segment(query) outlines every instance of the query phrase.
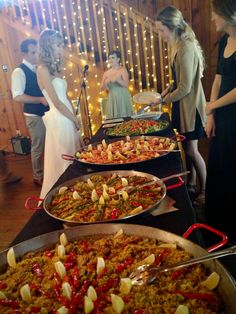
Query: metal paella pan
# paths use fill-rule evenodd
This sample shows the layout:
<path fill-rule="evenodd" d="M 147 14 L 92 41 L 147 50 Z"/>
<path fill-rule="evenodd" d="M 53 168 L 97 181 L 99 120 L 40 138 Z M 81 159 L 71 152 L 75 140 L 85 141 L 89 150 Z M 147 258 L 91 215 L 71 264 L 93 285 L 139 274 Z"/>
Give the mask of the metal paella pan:
<path fill-rule="evenodd" d="M 63 159 L 71 160 L 75 160 L 92 168 L 102 167 L 104 169 L 112 169 L 113 167 L 126 169 L 140 164 L 161 158 L 172 152 L 178 152 L 177 146 L 177 142 L 171 138 L 158 136 L 136 136 L 134 137 L 126 137 L 118 139 L 103 140 L 103 141 L 86 146 L 81 150 L 75 153 L 75 156 L 62 155 Z"/>
<path fill-rule="evenodd" d="M 166 194 L 166 185 L 162 180 L 155 176 L 147 173 L 130 170 L 122 171 L 106 171 L 89 174 L 78 177 L 65 182 L 48 193 L 43 202 L 43 208 L 49 215 L 56 219 L 72 225 L 79 224 L 88 224 L 95 223 L 121 221 L 151 212 L 156 209 Z M 142 191 L 139 190 L 141 186 Z"/>
<path fill-rule="evenodd" d="M 105 135 L 109 137 L 114 138 L 125 136 L 130 136 L 151 135 L 157 135 L 166 130 L 169 126 L 169 122 L 166 120 L 161 120 L 139 119 L 131 119 L 131 120 L 123 122 L 110 128 L 109 128 L 104 131 Z"/>
<path fill-rule="evenodd" d="M 125 240 L 124 242 L 114 237 L 122 228 L 124 237 L 120 238 L 126 240 L 126 237 L 132 237 L 130 244 L 133 248 L 135 253 L 133 258 L 133 262 L 137 266 L 138 257 L 142 257 L 145 247 L 140 251 L 139 239 L 144 237 L 144 241 L 149 241 L 148 239 L 156 240 L 157 247 L 160 242 L 176 245 L 188 253 L 196 257 L 207 254 L 205 250 L 192 242 L 174 234 L 158 229 L 139 225 L 117 224 L 107 224 L 105 229 L 103 224 L 95 224 L 97 225 L 80 226 L 63 230 L 58 230 L 23 242 L 13 247 L 17 264 L 22 259 L 24 254 L 31 252 L 42 251 L 42 258 L 37 257 L 37 270 L 34 260 L 29 260 L 27 268 L 33 263 L 35 274 L 39 274 L 41 264 L 42 268 L 47 262 L 52 269 L 52 273 L 56 271 L 51 264 L 58 260 L 65 264 L 67 260 L 67 255 L 72 261 L 73 245 L 69 244 L 73 241 L 82 241 L 83 250 L 76 253 L 79 262 L 79 256 L 84 253 L 87 258 L 87 263 L 80 267 L 78 274 L 79 289 L 82 286 L 85 279 L 81 272 L 83 268 L 89 268 L 84 274 L 96 273 L 96 267 L 92 269 L 91 257 L 96 256 L 102 256 L 106 255 L 105 263 L 108 265 L 113 247 L 93 247 L 86 253 L 89 248 L 90 242 L 96 239 L 105 239 L 110 236 L 115 239 L 116 246 L 125 245 Z M 236 301 L 235 303 L 236 287 L 232 278 L 225 268 L 217 260 L 205 262 L 209 273 L 216 272 L 220 275 L 220 281 L 216 289 L 217 296 L 223 301 L 224 305 L 223 313 L 228 314 L 236 313 Z M 127 275 L 122 271 L 118 272 L 118 267 L 125 264 L 116 265 L 123 259 L 123 254 L 119 254 L 114 260 L 113 267 L 116 271 L 117 285 L 116 290 L 109 289 L 105 292 L 101 291 L 101 287 L 105 289 L 103 280 L 107 279 L 107 275 L 100 280 L 95 274 L 92 281 L 94 286 L 98 293 L 98 302 L 101 294 L 110 296 L 110 292 L 121 296 L 125 301 L 129 294 L 125 296 L 119 291 L 121 278 L 128 277 L 132 268 L 132 264 L 127 264 Z M 61 258 L 57 257 L 58 251 L 58 244 L 62 243 L 61 238 L 62 233 L 65 233 L 66 237 L 69 242 L 65 245 L 66 251 L 65 256 Z M 5 272 L 7 263 L 7 250 L 0 253 L 0 273 Z M 144 291 L 155 289 L 159 281 L 164 279 L 159 278 L 157 282 L 151 285 L 138 288 L 139 294 L 139 298 L 147 292 Z M 55 304 L 56 309 L 61 306 L 60 301 L 66 300 L 62 298 L 58 299 L 62 292 L 58 290 L 58 294 L 54 296 L 53 292 L 56 287 L 54 281 L 54 289 L 50 289 L 49 292 L 57 301 Z M 75 278 L 75 273 L 68 268 L 73 266 L 67 265 L 67 282 L 71 277 Z M 126 308 L 135 300 L 131 298 L 128 302 L 124 301 L 124 313 L 129 313 Z M 177 297 L 175 304 L 189 303 L 183 298 Z M 30 307 L 35 300 L 35 297 L 30 301 L 24 302 L 23 306 Z M 106 301 L 106 307 L 112 305 L 107 296 Z M 31 285 L 27 276 L 24 279 L 24 283 Z M 22 282 L 18 282 L 20 287 L 14 286 L 14 291 L 21 288 Z M 131 287 L 131 296 L 135 293 L 136 287 Z M 198 311 L 196 304 L 199 304 L 196 299 L 195 305 L 192 303 L 196 312 Z M 180 285 L 185 283 L 184 278 L 179 278 Z M 165 281 L 162 282 L 161 291 L 165 290 Z M 39 278 L 38 285 L 43 284 L 44 280 Z M 68 306 L 74 302 L 73 298 L 67 302 Z M 39 287 L 38 294 L 44 291 L 43 287 Z M 82 308 L 83 306 L 83 301 L 87 291 L 86 289 L 82 298 Z M 199 282 L 199 274 L 196 274 L 195 280 Z M 42 303 L 36 306 L 33 303 L 33 308 L 41 307 Z M 14 268 L 11 272 L 11 276 L 14 277 Z M 190 268 L 187 276 L 193 271 Z M 62 279 L 57 279 L 57 282 L 63 282 Z M 164 247 L 164 251 L 172 250 Z M 110 277 L 114 276 L 114 270 Z M 83 308 L 79 310 L 83 314 Z M 31 253 L 30 258 L 34 258 Z M 173 285 L 175 280 L 171 280 Z M 1 291 L 5 292 L 4 287 Z M 148 310 L 143 313 L 149 313 Z M 113 239 L 109 243 L 113 243 Z M 86 239 L 88 245 L 86 246 Z M 47 276 L 52 278 L 54 276 Z M 218 309 L 217 313 L 220 313 Z"/>

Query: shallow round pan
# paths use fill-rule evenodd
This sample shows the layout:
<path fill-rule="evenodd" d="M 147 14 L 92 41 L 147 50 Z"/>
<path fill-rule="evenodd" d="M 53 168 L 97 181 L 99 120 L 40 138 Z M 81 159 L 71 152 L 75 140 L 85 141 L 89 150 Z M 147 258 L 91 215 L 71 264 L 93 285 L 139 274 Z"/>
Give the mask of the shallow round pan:
<path fill-rule="evenodd" d="M 58 245 L 60 234 L 65 233 L 69 241 L 72 241 L 89 237 L 103 236 L 116 234 L 121 228 L 125 234 L 134 236 L 151 238 L 168 243 L 172 243 L 176 244 L 187 252 L 191 254 L 195 257 L 207 254 L 206 250 L 192 242 L 182 237 L 166 231 L 159 229 L 145 226 L 129 224 L 106 224 L 106 228 L 104 228 L 104 224 L 99 224 L 75 227 L 64 230 L 59 230 L 39 236 L 23 242 L 13 247 L 14 248 L 15 255 L 17 260 L 25 254 L 32 251 L 49 249 L 54 248 L 57 243 Z M 236 301 L 235 303 L 236 288 L 235 283 L 231 276 L 218 260 L 212 260 L 205 263 L 210 272 L 216 271 L 219 274 L 221 279 L 217 287 L 217 291 L 225 303 L 225 314 L 231 314 L 236 313 Z M 7 250 L 0 253 L 0 271 L 2 272 L 6 269 L 7 261 Z"/>
<path fill-rule="evenodd" d="M 131 123 L 135 121 L 139 124 L 141 120 L 144 120 L 148 122 L 152 121 L 147 119 L 143 119 L 137 120 L 139 119 L 133 119 L 135 120 L 131 120 L 121 123 L 117 126 L 104 130 L 104 134 L 109 137 L 112 138 L 122 137 L 127 136 L 148 135 L 146 136 L 153 135 L 157 135 L 161 133 L 166 130 L 169 126 L 169 122 L 165 120 L 160 120 L 156 121 L 152 119 L 154 123 L 160 124 L 161 122 L 163 126 L 163 127 L 154 131 L 150 132 L 142 132 L 142 131 L 138 134 L 133 131 L 133 133 L 131 132 L 126 131 L 122 130 L 122 128 L 126 128 L 130 123 L 130 127 L 132 126 Z M 116 129 L 118 128 L 122 133 L 123 134 L 116 133 Z"/>
<path fill-rule="evenodd" d="M 165 196 L 166 194 L 166 185 L 162 180 L 155 176 L 147 173 L 130 170 L 118 171 L 106 171 L 98 172 L 81 176 L 70 180 L 65 182 L 52 190 L 48 193 L 43 202 L 43 207 L 47 214 L 56 219 L 62 221 L 67 224 L 73 225 L 80 224 L 91 224 L 105 222 L 110 222 L 125 221 L 132 218 L 149 213 L 156 209 Z M 84 221 L 72 219 L 67 219 L 61 218 L 51 212 L 52 202 L 53 197 L 57 194 L 61 187 L 68 187 L 73 186 L 76 182 L 80 181 L 87 181 L 91 176 L 98 175 L 105 177 L 107 176 L 111 176 L 115 173 L 120 177 L 135 176 L 144 177 L 156 184 L 161 188 L 160 192 L 161 196 L 155 203 L 145 209 L 141 210 L 140 212 L 125 216 L 126 217 L 110 219 L 93 221 Z M 66 202 L 64 208 L 66 208 Z M 139 199 L 135 200 L 138 202 Z M 69 202 L 69 200 L 66 201 Z M 114 207 L 115 209 L 115 204 Z"/>
<path fill-rule="evenodd" d="M 157 152 L 161 155 L 153 157 L 152 157 L 148 159 L 144 159 L 137 161 L 128 160 L 116 162 L 117 161 L 111 162 L 107 161 L 109 162 L 100 163 L 95 161 L 96 162 L 91 162 L 84 159 L 78 157 L 76 152 L 74 157 L 72 156 L 66 156 L 72 158 L 66 158 L 69 160 L 75 160 L 82 164 L 84 164 L 92 168 L 95 167 L 95 168 L 99 167 L 103 169 L 111 169 L 115 167 L 121 169 L 126 169 L 132 167 L 132 168 L 136 165 L 137 165 L 156 160 L 165 156 L 172 152 L 172 148 L 171 150 L 163 151 L 157 150 Z M 172 139 L 167 137 L 155 136 L 133 136 L 132 138 L 131 136 L 131 141 L 140 140 L 144 137 L 145 140 L 151 140 L 155 138 L 162 139 L 162 140 L 169 139 L 171 144 L 173 148 L 173 150 L 175 150 L 177 146 L 177 142 Z M 126 141 L 126 140 L 125 136 L 124 138 L 106 140 L 106 144 L 113 144 L 116 142 Z M 89 145 L 85 147 L 81 150 L 77 152 L 79 153 L 84 152 L 88 152 L 89 150 Z M 99 142 L 97 143 L 92 144 L 93 149 L 99 145 L 103 143 Z M 116 147 L 116 151 L 120 150 L 121 151 L 119 144 L 117 149 Z"/>

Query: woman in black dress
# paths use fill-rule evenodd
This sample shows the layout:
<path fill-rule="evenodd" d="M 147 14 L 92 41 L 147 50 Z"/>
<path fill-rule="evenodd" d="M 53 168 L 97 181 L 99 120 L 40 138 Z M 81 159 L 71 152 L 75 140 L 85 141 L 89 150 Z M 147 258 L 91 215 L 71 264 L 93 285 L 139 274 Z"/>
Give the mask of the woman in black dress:
<path fill-rule="evenodd" d="M 215 22 L 217 31 L 224 31 L 225 35 L 220 39 L 216 74 L 212 88 L 210 102 L 207 103 L 206 110 L 208 117 L 205 130 L 208 137 L 212 137 L 209 154 L 207 174 L 206 193 L 206 217 L 209 224 L 228 234 L 230 241 L 236 243 L 236 224 L 234 219 L 236 204 L 236 107 L 236 1 L 230 0 L 212 0 L 212 20 Z"/>

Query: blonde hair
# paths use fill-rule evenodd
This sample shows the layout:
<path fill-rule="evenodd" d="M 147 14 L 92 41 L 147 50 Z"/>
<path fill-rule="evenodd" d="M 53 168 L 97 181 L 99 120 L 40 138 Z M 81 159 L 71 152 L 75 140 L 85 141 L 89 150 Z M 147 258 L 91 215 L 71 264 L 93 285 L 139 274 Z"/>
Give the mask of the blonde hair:
<path fill-rule="evenodd" d="M 173 35 L 173 41 L 170 45 L 171 51 L 171 62 L 173 62 L 176 53 L 178 49 L 179 45 L 181 41 L 190 41 L 194 43 L 199 59 L 201 71 L 202 74 L 205 67 L 205 61 L 202 49 L 196 37 L 194 32 L 190 26 L 185 20 L 180 10 L 173 6 L 168 6 L 158 11 L 156 16 L 156 20 L 159 21 L 169 29 Z"/>
<path fill-rule="evenodd" d="M 62 35 L 57 31 L 49 29 L 45 29 L 47 30 L 42 31 L 40 35 L 39 42 L 39 62 L 43 64 L 48 68 L 51 75 L 55 75 L 57 72 L 60 73 L 62 69 L 63 63 L 61 58 L 55 58 L 53 53 L 53 49 L 52 45 L 55 44 L 59 44 L 64 42 Z"/>

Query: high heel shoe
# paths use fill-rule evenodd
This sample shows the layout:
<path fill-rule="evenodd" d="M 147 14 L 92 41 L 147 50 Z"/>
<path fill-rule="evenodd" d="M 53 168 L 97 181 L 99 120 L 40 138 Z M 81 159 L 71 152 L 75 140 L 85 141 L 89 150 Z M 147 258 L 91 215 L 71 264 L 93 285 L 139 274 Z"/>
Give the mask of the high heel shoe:
<path fill-rule="evenodd" d="M 203 192 L 201 192 L 195 199 L 193 203 L 195 206 L 201 206 L 205 204 L 205 193 Z"/>
<path fill-rule="evenodd" d="M 197 189 L 196 185 L 187 184 L 187 189 L 190 194 L 196 194 L 197 193 Z"/>

